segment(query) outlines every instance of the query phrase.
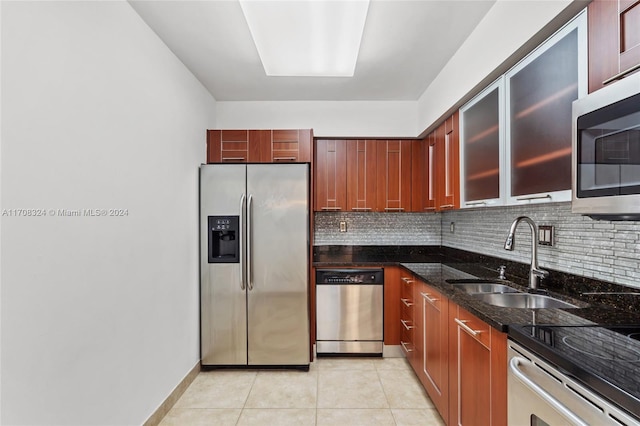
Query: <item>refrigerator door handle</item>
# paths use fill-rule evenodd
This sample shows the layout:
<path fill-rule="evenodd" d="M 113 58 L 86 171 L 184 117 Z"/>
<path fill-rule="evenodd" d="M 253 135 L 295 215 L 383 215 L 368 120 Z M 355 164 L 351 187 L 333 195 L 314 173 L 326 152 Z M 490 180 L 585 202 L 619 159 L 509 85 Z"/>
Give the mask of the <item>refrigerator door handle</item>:
<path fill-rule="evenodd" d="M 246 286 L 245 284 L 244 261 L 244 254 L 243 256 L 244 249 L 244 245 L 242 242 L 242 236 L 245 219 L 244 217 L 245 207 L 246 194 L 243 193 L 240 199 L 240 228 L 239 249 L 239 274 L 240 284 L 241 290 L 245 290 Z"/>
<path fill-rule="evenodd" d="M 253 199 L 253 195 L 249 194 L 247 198 L 247 223 L 246 246 L 247 248 L 246 265 L 248 288 L 250 291 L 253 290 L 252 269 L 252 222 L 253 218 L 252 211 Z"/>

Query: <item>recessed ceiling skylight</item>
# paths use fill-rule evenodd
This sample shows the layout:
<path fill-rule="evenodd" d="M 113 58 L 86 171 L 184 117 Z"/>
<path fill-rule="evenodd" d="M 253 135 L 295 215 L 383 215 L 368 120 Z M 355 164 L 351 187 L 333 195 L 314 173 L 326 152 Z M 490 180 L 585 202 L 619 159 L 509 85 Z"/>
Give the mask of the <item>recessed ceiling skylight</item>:
<path fill-rule="evenodd" d="M 239 0 L 267 76 L 315 76 L 350 77 L 354 75 L 355 68 L 370 0 Z"/>

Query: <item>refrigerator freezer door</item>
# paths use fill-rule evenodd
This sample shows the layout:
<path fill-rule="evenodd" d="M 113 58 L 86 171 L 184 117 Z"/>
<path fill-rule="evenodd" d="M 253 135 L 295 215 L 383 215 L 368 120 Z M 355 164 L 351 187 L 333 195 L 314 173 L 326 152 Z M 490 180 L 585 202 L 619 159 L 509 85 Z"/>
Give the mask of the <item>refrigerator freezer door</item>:
<path fill-rule="evenodd" d="M 266 165 L 255 164 L 247 167 L 247 197 L 251 197 L 251 206 L 247 214 L 250 231 L 246 249 L 251 252 L 251 263 L 248 267 L 248 365 L 304 365 L 310 362 L 310 339 L 308 295 L 309 217 L 308 203 L 309 195 L 309 168 L 308 164 Z"/>
<path fill-rule="evenodd" d="M 208 216 L 238 216 L 241 223 L 244 216 L 241 210 L 241 198 L 245 193 L 246 165 L 202 165 L 200 171 L 200 207 L 201 251 L 201 353 L 203 365 L 247 365 L 246 291 L 242 289 L 242 277 L 243 255 L 240 262 L 232 263 L 208 263 Z M 240 234 L 237 238 L 243 238 L 243 225 L 240 223 Z M 245 244 L 240 244 L 241 250 Z"/>

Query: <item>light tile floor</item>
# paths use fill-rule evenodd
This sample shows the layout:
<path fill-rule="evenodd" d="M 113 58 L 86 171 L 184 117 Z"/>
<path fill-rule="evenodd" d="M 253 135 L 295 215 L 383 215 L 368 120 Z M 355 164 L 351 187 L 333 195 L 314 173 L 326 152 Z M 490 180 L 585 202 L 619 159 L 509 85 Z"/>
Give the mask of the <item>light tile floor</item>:
<path fill-rule="evenodd" d="M 343 426 L 372 425 L 401 425 L 442 426 L 443 422 L 405 358 L 320 358 L 311 364 L 309 372 L 282 370 L 217 370 L 201 372 L 161 422 L 161 426 L 236 425 L 319 425 Z"/>

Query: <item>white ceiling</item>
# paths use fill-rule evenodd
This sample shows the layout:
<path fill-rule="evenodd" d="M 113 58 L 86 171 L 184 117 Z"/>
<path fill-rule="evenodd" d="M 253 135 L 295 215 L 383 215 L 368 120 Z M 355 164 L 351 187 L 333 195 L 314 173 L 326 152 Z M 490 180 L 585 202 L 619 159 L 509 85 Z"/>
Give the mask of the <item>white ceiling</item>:
<path fill-rule="evenodd" d="M 236 0 L 175 1 L 157 0 L 128 0 L 142 18 L 175 54 L 194 74 L 218 101 L 275 101 L 298 100 L 346 101 L 365 100 L 417 100 L 492 6 L 496 0 L 371 0 L 354 77 L 270 77 L 266 76 L 239 4 Z"/>

